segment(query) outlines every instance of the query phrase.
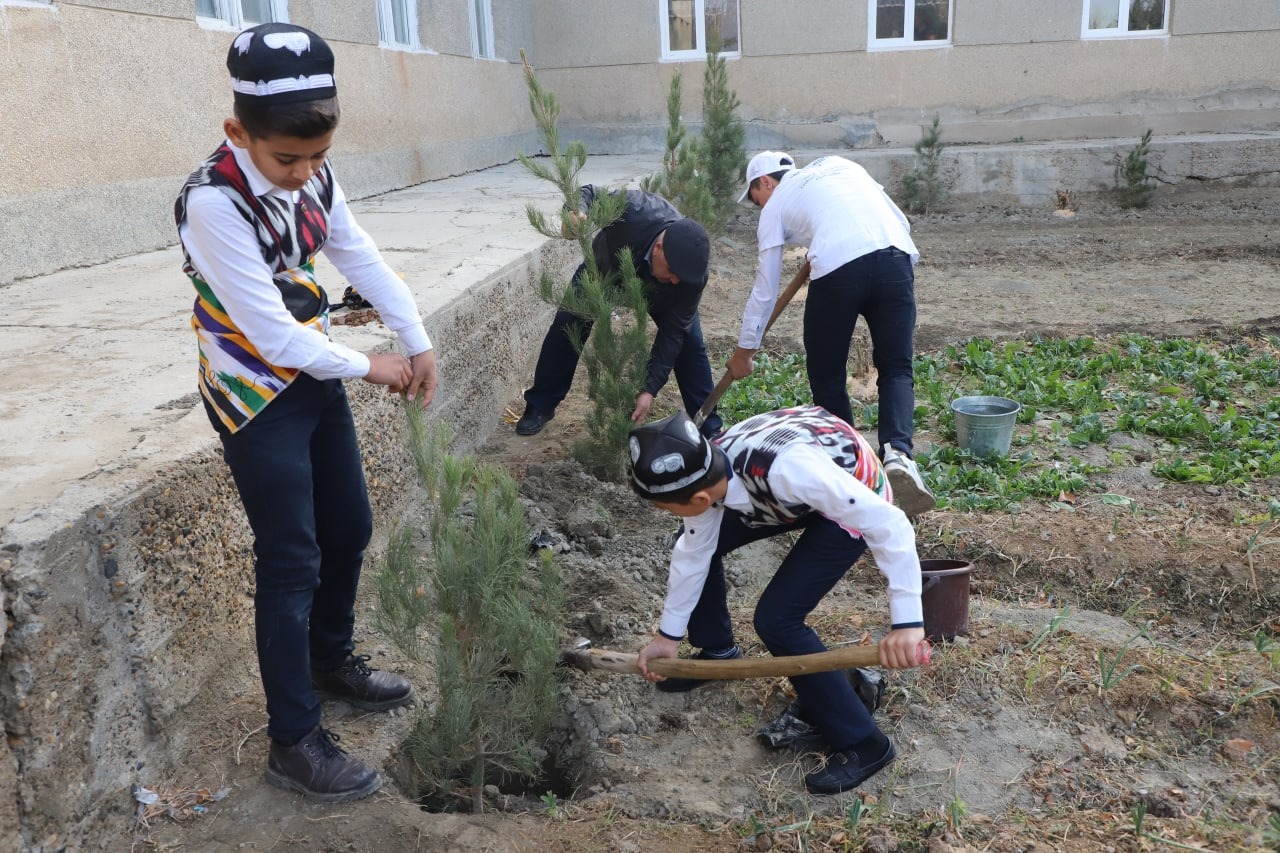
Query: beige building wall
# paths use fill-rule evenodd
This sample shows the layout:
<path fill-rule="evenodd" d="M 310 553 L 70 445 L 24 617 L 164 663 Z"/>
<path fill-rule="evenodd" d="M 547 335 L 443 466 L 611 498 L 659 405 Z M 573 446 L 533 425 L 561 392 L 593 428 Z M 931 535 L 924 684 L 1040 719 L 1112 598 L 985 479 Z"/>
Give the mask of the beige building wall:
<path fill-rule="evenodd" d="M 1138 136 L 1149 127 L 1157 134 L 1273 130 L 1280 123 L 1280 4 L 1245 0 L 1170 0 L 1169 37 L 1082 40 L 1082 0 L 953 0 L 952 44 L 936 49 L 868 50 L 867 0 L 740 0 L 742 56 L 730 60 L 730 80 L 741 101 L 749 149 L 910 146 L 936 113 L 948 142 L 997 142 Z M 221 140 L 221 122 L 231 108 L 223 58 L 233 33 L 197 25 L 194 0 L 59 0 L 44 4 L 0 0 L 0 282 L 173 244 L 172 201 L 183 178 Z M 373 0 L 288 0 L 289 19 L 323 34 L 335 48 L 344 114 L 333 156 L 347 194 L 357 198 L 512 160 L 518 152 L 539 150 L 518 61 L 522 48 L 561 103 L 562 131 L 585 140 L 592 154 L 660 151 L 666 126 L 665 98 L 673 74 L 683 73 L 686 121 L 697 130 L 704 63 L 661 61 L 659 1 L 492 0 L 495 60 L 472 57 L 471 0 L 416 0 L 421 52 L 380 48 Z"/>
<path fill-rule="evenodd" d="M 1280 125 L 1280 5 L 1249 0 L 1170 0 L 1169 36 L 1113 39 L 1081 39 L 1083 0 L 953 0 L 952 44 L 935 48 L 868 50 L 868 4 L 863 0 L 741 0 L 742 56 L 729 61 L 729 74 L 748 127 L 748 147 L 912 145 L 920 136 L 920 126 L 939 114 L 950 142 L 997 142 L 1139 135 L 1150 126 L 1157 134 L 1269 130 Z M 589 145 L 641 147 L 656 144 L 665 126 L 664 97 L 676 67 L 684 73 L 685 120 L 694 127 L 700 117 L 701 62 L 661 63 L 657 1 L 636 3 L 622 13 L 615 4 L 576 4 L 550 3 L 558 14 L 576 14 L 578 22 L 570 29 L 545 20 L 534 24 L 544 80 L 560 94 L 565 116 L 580 117 Z M 619 34 L 588 44 L 574 34 L 583 31 Z"/>
<path fill-rule="evenodd" d="M 82 0 L 39 5 L 0 5 L 0 282 L 135 253 L 176 242 L 172 205 L 185 176 L 222 141 L 222 120 L 230 114 L 232 101 L 224 62 L 234 31 L 199 27 L 193 0 Z M 520 3 L 495 10 L 497 61 L 472 58 L 467 0 L 420 0 L 420 53 L 380 48 L 374 3 L 349 0 L 289 0 L 289 20 L 319 32 L 334 47 L 343 117 L 334 148 L 334 160 L 342 186 L 355 198 L 506 162 L 532 144 L 526 92 L 518 61 L 518 49 L 531 41 L 530 6 Z"/>

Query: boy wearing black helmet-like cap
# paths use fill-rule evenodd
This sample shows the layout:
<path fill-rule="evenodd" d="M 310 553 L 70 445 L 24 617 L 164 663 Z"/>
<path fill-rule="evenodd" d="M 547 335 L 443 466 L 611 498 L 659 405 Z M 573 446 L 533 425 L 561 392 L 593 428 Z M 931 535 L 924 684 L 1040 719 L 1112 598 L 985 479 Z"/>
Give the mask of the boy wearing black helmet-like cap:
<path fill-rule="evenodd" d="M 354 599 L 373 521 L 355 428 L 342 380 L 359 378 L 429 404 L 437 387 L 436 357 L 411 294 L 355 221 L 327 160 L 339 117 L 332 50 L 317 34 L 292 24 L 267 23 L 237 34 L 226 57 L 234 98 L 234 115 L 223 123 L 227 139 L 189 176 L 174 209 L 187 273 L 196 293 L 191 324 L 198 337 L 199 385 L 206 413 L 218 435 L 255 539 L 255 635 L 271 740 L 266 779 L 318 802 L 341 802 L 370 795 L 381 785 L 378 773 L 337 746 L 338 737 L 320 726 L 322 698 L 338 698 L 363 709 L 383 710 L 410 702 L 414 693 L 406 679 L 368 667 L 369 656 L 353 654 Z M 314 260 L 322 251 L 398 336 L 405 353 L 359 353 L 330 339 L 327 297 L 315 277 Z"/>
<path fill-rule="evenodd" d="M 693 679 L 664 679 L 647 668 L 651 660 L 676 657 L 685 633 L 701 659 L 739 658 L 728 610 L 722 556 L 750 542 L 789 531 L 801 533 L 756 603 L 753 627 L 775 657 L 816 653 L 827 649 L 804 620 L 868 547 L 888 580 L 891 626 L 879 645 L 881 663 L 888 668 L 914 667 L 924 637 L 920 570 L 913 530 L 904 513 L 892 504 L 892 494 L 876 452 L 848 423 L 817 406 L 766 412 L 735 425 L 714 442 L 706 440 L 683 412 L 635 429 L 630 434 L 631 486 L 640 496 L 684 519 L 683 531 L 673 548 L 666 599 L 657 637 L 639 653 L 638 667 L 661 690 L 682 692 L 708 683 Z M 826 794 L 853 789 L 891 762 L 896 753 L 842 672 L 825 672 L 791 678 L 804 718 L 820 730 L 827 744 L 825 763 L 805 778 L 807 789 Z"/>

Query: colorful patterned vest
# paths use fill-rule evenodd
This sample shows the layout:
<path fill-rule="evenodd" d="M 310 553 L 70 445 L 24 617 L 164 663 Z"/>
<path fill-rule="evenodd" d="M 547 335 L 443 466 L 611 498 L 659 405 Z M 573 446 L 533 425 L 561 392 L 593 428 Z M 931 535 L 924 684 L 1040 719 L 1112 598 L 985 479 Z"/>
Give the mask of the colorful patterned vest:
<path fill-rule="evenodd" d="M 180 229 L 187 219 L 187 196 L 195 187 L 210 186 L 221 190 L 255 231 L 264 261 L 273 273 L 272 283 L 279 289 L 287 309 L 298 323 L 328 334 L 328 300 L 315 279 L 314 258 L 327 240 L 333 196 L 333 176 L 327 161 L 300 192 L 297 204 L 270 196 L 254 196 L 229 146 L 225 143 L 190 176 L 175 204 L 175 218 Z M 300 371 L 269 364 L 230 319 L 211 289 L 186 256 L 183 268 L 197 291 L 191 324 L 198 337 L 201 393 L 231 432 L 239 430 L 295 379 Z"/>
<path fill-rule="evenodd" d="M 717 442 L 726 455 L 732 471 L 742 479 L 755 510 L 746 523 L 754 527 L 788 524 L 813 510 L 806 504 L 785 504 L 774 495 L 769 482 L 769 472 L 776 457 L 784 448 L 798 443 L 809 444 L 823 451 L 842 468 L 885 499 L 892 501 L 890 486 L 875 452 L 862 436 L 847 423 L 817 405 L 782 410 L 754 416 L 729 429 Z"/>

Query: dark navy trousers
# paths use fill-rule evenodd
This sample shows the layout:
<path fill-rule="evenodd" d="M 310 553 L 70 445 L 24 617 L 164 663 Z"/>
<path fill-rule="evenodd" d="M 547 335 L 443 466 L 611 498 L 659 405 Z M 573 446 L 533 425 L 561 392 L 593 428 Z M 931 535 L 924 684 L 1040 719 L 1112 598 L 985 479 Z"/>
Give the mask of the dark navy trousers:
<path fill-rule="evenodd" d="M 533 385 L 523 393 L 526 403 L 541 412 L 553 413 L 569 392 L 580 357 L 581 346 L 587 341 L 593 327 L 593 323 L 563 309 L 558 309 L 543 342 L 535 369 Z M 672 367 L 685 411 L 693 418 L 715 388 L 698 315 L 695 313 L 692 323 L 685 336 L 683 345 Z M 718 433 L 723 424 L 718 412 L 713 408 L 702 425 L 703 434 L 710 435 Z"/>
<path fill-rule="evenodd" d="M 353 650 L 354 603 L 365 550 L 372 534 L 372 516 L 353 418 L 341 380 L 318 380 L 303 373 L 237 433 L 231 433 L 210 413 L 254 536 L 255 574 L 255 628 L 258 658 L 268 715 L 268 735 L 281 743 L 295 743 L 319 723 L 321 706 L 311 686 L 311 671 L 338 668 Z"/>
<path fill-rule="evenodd" d="M 741 513 L 726 509 L 721 522 L 718 544 L 703 590 L 688 624 L 689 643 L 697 648 L 719 650 L 735 645 L 727 601 L 727 592 L 722 556 L 752 542 L 789 531 L 800 530 L 800 535 L 759 598 L 754 615 L 754 628 L 767 649 L 776 657 L 822 652 L 828 649 L 805 621 L 808 615 L 866 550 L 865 540 L 853 537 L 836 523 L 814 512 L 789 525 L 749 527 Z M 846 749 L 877 731 L 877 727 L 843 671 L 833 671 L 790 678 L 807 719 L 819 727 L 831 749 Z"/>
<path fill-rule="evenodd" d="M 881 455 L 888 444 L 912 455 L 914 424 L 913 338 L 916 319 L 913 268 L 908 254 L 892 246 L 863 256 L 810 283 L 805 306 L 803 338 L 813 402 L 853 425 L 853 414 L 847 388 L 847 363 L 857 316 L 864 316 L 872 342 L 872 359 L 876 369 L 879 398 L 878 437 Z"/>

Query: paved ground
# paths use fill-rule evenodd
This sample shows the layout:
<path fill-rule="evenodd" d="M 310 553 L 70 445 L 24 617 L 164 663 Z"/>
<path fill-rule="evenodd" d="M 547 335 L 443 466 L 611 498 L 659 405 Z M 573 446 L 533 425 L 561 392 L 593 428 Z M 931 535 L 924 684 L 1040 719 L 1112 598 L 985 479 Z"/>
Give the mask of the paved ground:
<path fill-rule="evenodd" d="M 181 252 L 176 246 L 93 266 L 27 279 L 0 287 L 5 310 L 0 337 L 0 485 L 0 529 L 16 522 L 48 530 L 176 460 L 214 440 L 195 391 L 195 338 L 187 325 L 193 293 L 181 272 Z M 524 208 L 531 202 L 556 206 L 555 188 L 530 176 L 520 164 L 513 163 L 392 193 L 352 204 L 358 218 L 412 288 L 431 330 L 430 314 L 485 281 L 508 264 L 537 250 L 546 241 L 528 225 Z M 647 172 L 654 157 L 593 157 L 580 177 L 583 182 L 620 183 Z M 378 324 L 363 327 L 333 326 L 334 338 L 362 350 L 391 345 L 392 336 Z M 339 300 L 346 283 L 321 259 L 320 278 L 334 301 Z"/>

